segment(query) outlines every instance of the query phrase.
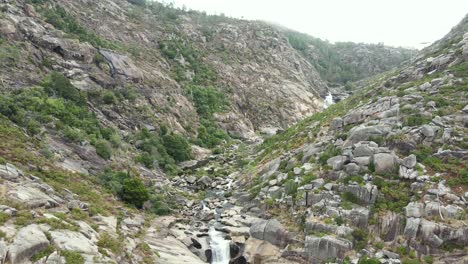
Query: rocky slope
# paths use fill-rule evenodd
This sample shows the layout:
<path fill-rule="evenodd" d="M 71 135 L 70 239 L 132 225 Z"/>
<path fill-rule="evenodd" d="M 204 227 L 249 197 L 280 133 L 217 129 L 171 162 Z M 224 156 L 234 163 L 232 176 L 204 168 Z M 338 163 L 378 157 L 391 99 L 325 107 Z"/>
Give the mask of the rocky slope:
<path fill-rule="evenodd" d="M 265 141 L 254 163 L 259 167 L 253 184 L 249 177 L 245 178 L 245 185 L 250 187 L 250 192 L 255 198 L 251 204 L 254 212 L 261 208 L 268 218 L 284 219 L 283 231 L 290 229 L 294 233 L 290 242 L 279 245 L 277 239 L 263 239 L 284 249 L 282 256 L 300 256 L 300 262 L 317 263 L 333 260 L 346 262 L 373 263 L 466 263 L 467 237 L 467 155 L 466 142 L 468 113 L 467 109 L 468 35 L 467 30 L 468 16 L 463 21 L 444 38 L 425 50 L 409 65 L 374 81 L 372 85 L 349 98 Z"/>
<path fill-rule="evenodd" d="M 467 52 L 466 19 L 440 43 L 421 55 L 409 66 L 372 81 L 372 86 L 321 113 L 306 117 L 322 109 L 322 98 L 327 92 L 327 87 L 311 64 L 291 46 L 286 37 L 269 25 L 173 9 L 156 3 L 142 7 L 142 1 L 59 1 L 0 1 L 0 263 L 206 263 L 215 259 L 222 245 L 229 245 L 230 263 L 316 263 L 332 260 L 348 262 L 372 261 L 413 263 L 439 261 L 464 263 L 466 243 L 466 77 Z M 258 130 L 271 134 L 298 121 L 299 123 L 257 145 L 230 138 L 225 131 L 244 140 L 256 138 Z"/>

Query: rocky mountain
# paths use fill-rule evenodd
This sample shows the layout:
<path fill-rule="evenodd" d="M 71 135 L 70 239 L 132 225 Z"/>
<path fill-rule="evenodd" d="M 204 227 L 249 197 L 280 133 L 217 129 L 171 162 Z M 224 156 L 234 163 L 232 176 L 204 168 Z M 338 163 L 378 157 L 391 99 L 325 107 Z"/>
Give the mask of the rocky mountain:
<path fill-rule="evenodd" d="M 345 86 L 348 91 L 353 88 L 352 83 L 390 70 L 402 64 L 417 54 L 417 50 L 411 49 L 390 47 L 383 44 L 370 44 L 347 42 L 340 42 L 332 43 L 298 32 L 282 28 L 284 33 L 293 47 L 309 61 L 318 71 L 322 78 L 328 82 L 330 86 Z"/>
<path fill-rule="evenodd" d="M 467 226 L 466 131 L 467 127 L 466 92 L 468 38 L 466 18 L 443 39 L 422 52 L 408 65 L 366 80 L 350 98 L 324 109 L 323 97 L 328 94 L 327 79 L 310 58 L 296 48 L 284 31 L 266 23 L 240 20 L 178 9 L 155 2 L 112 0 L 97 1 L 81 0 L 0 1 L 0 263 L 319 263 L 330 261 L 353 263 L 462 263 L 466 262 Z M 377 55 L 394 67 L 405 55 Z M 347 55 L 344 51 L 339 59 L 352 61 L 362 55 Z M 380 59 L 369 59 L 369 65 L 381 63 Z M 390 68 L 380 68 L 371 73 L 379 73 Z M 370 71 L 356 79 L 370 76 Z"/>

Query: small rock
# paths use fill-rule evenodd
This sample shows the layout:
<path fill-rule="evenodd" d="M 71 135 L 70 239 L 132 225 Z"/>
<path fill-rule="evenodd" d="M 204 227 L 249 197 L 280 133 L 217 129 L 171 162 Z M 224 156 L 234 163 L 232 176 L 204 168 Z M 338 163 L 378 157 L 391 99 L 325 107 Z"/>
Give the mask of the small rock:
<path fill-rule="evenodd" d="M 407 168 L 414 168 L 416 166 L 417 160 L 415 155 L 413 154 L 412 154 L 407 157 L 405 157 L 402 161 L 402 165 L 406 167 Z"/>

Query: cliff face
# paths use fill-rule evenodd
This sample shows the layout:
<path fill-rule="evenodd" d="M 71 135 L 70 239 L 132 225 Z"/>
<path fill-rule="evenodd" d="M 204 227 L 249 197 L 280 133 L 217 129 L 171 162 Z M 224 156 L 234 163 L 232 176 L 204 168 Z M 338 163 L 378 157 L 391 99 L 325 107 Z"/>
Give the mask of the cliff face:
<path fill-rule="evenodd" d="M 110 90 L 127 86 L 133 86 L 138 93 L 142 107 L 149 106 L 147 116 L 158 116 L 157 120 L 145 120 L 135 115 L 126 114 L 110 108 L 106 117 L 120 115 L 120 123 L 130 127 L 143 122 L 156 126 L 158 122 L 167 122 L 176 130 L 185 133 L 185 127 L 197 127 L 198 118 L 188 91 L 193 85 L 214 87 L 227 96 L 226 108 L 215 117 L 229 132 L 244 137 L 252 137 L 255 130 L 264 127 L 280 127 L 289 125 L 321 109 L 322 98 L 328 90 L 312 66 L 301 57 L 276 30 L 266 24 L 213 17 L 175 10 L 155 3 L 151 8 L 145 8 L 122 1 L 50 1 L 40 2 L 33 6 L 19 3 L 5 5 L 2 23 L 11 42 L 15 43 L 21 57 L 34 63 L 18 60 L 8 71 L 4 69 L 3 79 L 5 87 L 21 87 L 37 84 L 51 70 L 62 72 L 81 90 Z M 105 61 L 96 61 L 100 54 L 104 56 Z M 47 68 L 42 64 L 47 59 Z"/>

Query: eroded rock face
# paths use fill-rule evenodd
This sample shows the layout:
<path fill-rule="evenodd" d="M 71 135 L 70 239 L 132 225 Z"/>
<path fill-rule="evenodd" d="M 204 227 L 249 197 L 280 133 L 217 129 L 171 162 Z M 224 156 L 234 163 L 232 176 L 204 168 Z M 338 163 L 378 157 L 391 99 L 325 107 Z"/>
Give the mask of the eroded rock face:
<path fill-rule="evenodd" d="M 108 62 L 110 66 L 111 70 L 111 75 L 115 77 L 119 75 L 125 78 L 127 78 L 133 81 L 140 81 L 143 79 L 143 75 L 142 70 L 138 68 L 128 56 L 119 54 L 108 50 L 98 50 L 105 58 Z"/>
<path fill-rule="evenodd" d="M 287 231 L 283 227 L 275 218 L 271 220 L 265 220 L 254 223 L 250 228 L 250 235 L 255 238 L 267 241 L 274 245 L 281 247 L 283 247 L 287 244 L 289 240 L 289 236 Z"/>
<path fill-rule="evenodd" d="M 66 250 L 73 251 L 89 255 L 96 255 L 98 252 L 98 247 L 91 241 L 82 234 L 81 233 L 68 230 L 60 230 L 56 231 L 50 231 L 52 243 L 60 250 Z"/>
<path fill-rule="evenodd" d="M 13 242 L 8 248 L 9 260 L 11 264 L 18 264 L 23 263 L 35 254 L 44 249 L 49 245 L 49 241 L 46 236 L 37 225 L 34 224 L 20 229 L 14 238 Z"/>
<path fill-rule="evenodd" d="M 352 243 L 348 240 L 336 238 L 329 236 L 319 237 L 307 236 L 305 243 L 305 252 L 308 259 L 311 263 L 320 263 L 327 260 L 332 259 L 343 259 L 346 252 L 352 250 Z"/>

